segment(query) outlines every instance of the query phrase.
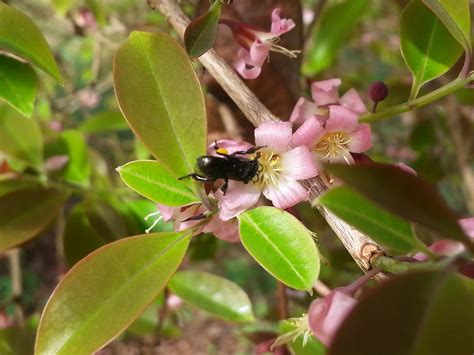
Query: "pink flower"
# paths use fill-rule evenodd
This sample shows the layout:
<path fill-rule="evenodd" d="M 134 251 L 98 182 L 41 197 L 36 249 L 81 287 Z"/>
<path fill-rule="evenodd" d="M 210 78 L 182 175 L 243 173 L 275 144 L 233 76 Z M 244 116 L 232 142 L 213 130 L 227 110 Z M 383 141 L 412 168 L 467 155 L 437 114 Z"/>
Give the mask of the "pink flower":
<path fill-rule="evenodd" d="M 220 239 L 231 242 L 237 242 L 240 240 L 237 222 L 235 219 L 227 221 L 223 221 L 216 215 L 206 217 L 207 208 L 201 203 L 191 205 L 176 207 L 171 207 L 159 204 L 157 206 L 160 216 L 147 231 L 148 232 L 162 219 L 165 221 L 174 221 L 174 227 L 175 231 L 180 231 L 195 227 L 197 228 L 195 234 L 204 233 L 211 233 Z M 148 216 L 157 215 L 159 213 L 154 213 Z"/>
<path fill-rule="evenodd" d="M 258 149 L 260 169 L 257 179 L 246 184 L 238 181 L 230 181 L 228 189 L 225 196 L 221 191 L 216 191 L 215 195 L 219 202 L 220 211 L 219 215 L 222 220 L 229 220 L 244 211 L 254 206 L 258 201 L 261 194 L 271 201 L 274 206 L 284 209 L 295 205 L 308 199 L 306 190 L 302 187 L 298 181 L 316 176 L 318 172 L 308 149 L 303 146 L 288 150 L 292 134 L 291 124 L 287 122 L 268 122 L 260 125 L 255 131 L 255 145 L 262 148 Z"/>
<path fill-rule="evenodd" d="M 357 302 L 355 298 L 352 297 L 350 292 L 347 292 L 345 287 L 335 289 L 322 299 L 320 298 L 316 299 L 312 302 L 308 311 L 308 323 L 315 337 L 319 339 L 324 345 L 329 346 L 333 338 L 340 326 L 355 306 Z"/>
<path fill-rule="evenodd" d="M 315 116 L 307 118 L 293 136 L 292 143 L 297 146 L 303 145 L 309 148 L 315 155 L 316 159 L 331 162 L 346 162 L 349 164 L 355 163 L 350 153 L 362 153 L 370 149 L 372 145 L 371 140 L 371 130 L 368 124 L 360 124 L 358 121 L 358 114 L 352 110 L 340 105 L 329 105 L 329 118 L 325 119 L 319 119 Z"/>
<path fill-rule="evenodd" d="M 446 239 L 442 239 L 435 242 L 428 247 L 434 254 L 447 257 L 456 255 L 462 253 L 466 250 L 465 246 L 460 242 L 453 240 Z M 474 241 L 474 217 L 470 217 L 472 218 L 467 218 L 458 220 L 459 224 L 466 234 Z M 428 258 L 424 253 L 420 252 L 413 256 L 413 258 L 419 261 L 424 261 L 428 259 Z"/>
<path fill-rule="evenodd" d="M 232 30 L 235 40 L 239 43 L 241 47 L 238 52 L 237 56 L 237 60 L 234 65 L 237 72 L 245 79 L 255 79 L 260 75 L 262 66 L 268 56 L 270 51 L 278 52 L 286 55 L 293 59 L 299 51 L 292 51 L 276 44 L 281 35 L 291 30 L 296 26 L 292 19 L 284 19 L 280 18 L 280 8 L 275 8 L 272 13 L 272 22 L 270 32 L 261 31 L 252 27 L 252 26 L 240 23 L 227 19 L 221 19 L 220 23 L 227 25 Z"/>

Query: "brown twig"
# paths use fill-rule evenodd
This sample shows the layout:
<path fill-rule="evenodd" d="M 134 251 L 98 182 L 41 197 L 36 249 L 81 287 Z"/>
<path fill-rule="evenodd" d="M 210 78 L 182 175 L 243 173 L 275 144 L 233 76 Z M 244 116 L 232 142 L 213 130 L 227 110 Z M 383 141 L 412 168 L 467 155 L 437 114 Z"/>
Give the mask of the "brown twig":
<path fill-rule="evenodd" d="M 277 296 L 276 298 L 277 300 L 278 316 L 280 320 L 284 320 L 288 318 L 289 317 L 288 298 L 286 291 L 286 286 L 282 283 L 279 281 L 277 281 Z"/>
<path fill-rule="evenodd" d="M 222 87 L 242 111 L 249 121 L 255 126 L 267 121 L 281 121 L 270 112 L 227 64 L 213 49 L 198 58 L 201 63 Z M 370 258 L 366 258 L 361 252 L 366 244 L 372 244 L 374 248 L 381 249 L 378 245 L 368 237 L 350 226 L 328 210 L 321 206 L 317 206 L 318 209 L 344 245 L 350 254 L 363 271 L 366 272 L 371 269 Z M 175 0 L 148 0 L 151 7 L 157 10 L 166 17 L 172 26 L 182 38 L 185 30 L 190 21 L 183 13 Z M 310 200 L 313 201 L 323 192 L 328 189 L 318 177 L 304 182 L 304 186 L 307 188 Z M 385 275 L 380 273 L 376 277 L 382 279 L 386 277 Z"/>

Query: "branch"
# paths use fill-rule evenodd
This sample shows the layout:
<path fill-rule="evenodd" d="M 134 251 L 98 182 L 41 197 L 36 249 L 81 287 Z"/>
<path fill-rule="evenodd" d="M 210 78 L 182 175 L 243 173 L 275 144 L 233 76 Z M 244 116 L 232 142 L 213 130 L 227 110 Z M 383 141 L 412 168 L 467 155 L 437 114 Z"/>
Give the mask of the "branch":
<path fill-rule="evenodd" d="M 218 54 L 212 49 L 205 54 L 198 58 L 201 63 L 221 86 L 237 105 L 252 124 L 256 126 L 265 121 L 280 121 L 277 117 L 272 114 L 260 101 L 238 76 Z M 365 272 L 371 270 L 370 259 L 374 254 L 381 254 L 381 248 L 367 236 L 361 233 L 340 219 L 328 210 L 321 206 L 317 207 L 330 226 L 353 258 L 362 270 Z M 167 18 L 169 22 L 182 39 L 185 30 L 190 21 L 183 13 L 174 0 L 148 0 L 151 7 L 157 10 Z M 302 182 L 306 189 L 307 188 L 310 201 L 314 200 L 322 193 L 328 189 L 319 178 L 315 178 Z M 379 273 L 376 279 L 382 279 L 386 277 L 384 274 Z"/>

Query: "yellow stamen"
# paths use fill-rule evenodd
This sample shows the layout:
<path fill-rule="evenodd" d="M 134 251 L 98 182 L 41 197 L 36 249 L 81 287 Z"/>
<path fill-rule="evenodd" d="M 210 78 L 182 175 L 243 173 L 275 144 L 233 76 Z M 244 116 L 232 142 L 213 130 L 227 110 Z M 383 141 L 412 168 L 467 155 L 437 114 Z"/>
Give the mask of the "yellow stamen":
<path fill-rule="evenodd" d="M 316 146 L 315 151 L 322 156 L 323 159 L 328 159 L 335 158 L 341 155 L 345 155 L 348 150 L 347 144 L 351 141 L 351 137 L 349 134 L 342 132 L 331 132 L 326 134 Z"/>
<path fill-rule="evenodd" d="M 281 157 L 277 154 L 273 152 L 269 151 L 260 151 L 260 156 L 258 160 L 260 165 L 261 172 L 259 174 L 259 178 L 256 183 L 262 188 L 271 185 L 275 186 L 278 182 L 279 177 L 282 171 L 281 162 Z"/>

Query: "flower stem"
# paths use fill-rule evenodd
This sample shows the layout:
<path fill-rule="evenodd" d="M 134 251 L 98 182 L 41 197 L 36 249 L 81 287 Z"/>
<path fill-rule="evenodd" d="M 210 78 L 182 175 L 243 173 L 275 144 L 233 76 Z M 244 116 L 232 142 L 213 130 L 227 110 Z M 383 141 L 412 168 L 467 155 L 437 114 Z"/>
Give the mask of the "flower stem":
<path fill-rule="evenodd" d="M 445 258 L 437 262 L 433 261 L 413 262 L 397 260 L 393 258 L 385 256 L 380 256 L 373 259 L 372 262 L 373 267 L 378 268 L 386 272 L 397 274 L 402 273 L 413 270 L 431 270 L 437 268 L 443 267 L 452 262 L 452 258 Z"/>
<path fill-rule="evenodd" d="M 474 81 L 474 72 L 472 72 L 465 77 L 458 78 L 443 86 L 427 94 L 413 100 L 404 103 L 389 107 L 379 112 L 366 114 L 360 117 L 360 122 L 374 122 L 389 118 L 401 113 L 409 111 L 426 105 L 465 87 Z"/>

